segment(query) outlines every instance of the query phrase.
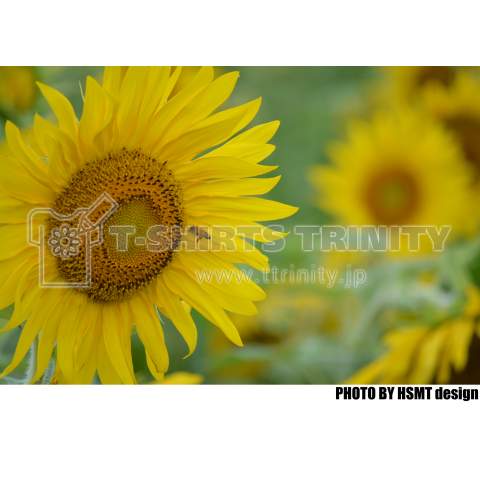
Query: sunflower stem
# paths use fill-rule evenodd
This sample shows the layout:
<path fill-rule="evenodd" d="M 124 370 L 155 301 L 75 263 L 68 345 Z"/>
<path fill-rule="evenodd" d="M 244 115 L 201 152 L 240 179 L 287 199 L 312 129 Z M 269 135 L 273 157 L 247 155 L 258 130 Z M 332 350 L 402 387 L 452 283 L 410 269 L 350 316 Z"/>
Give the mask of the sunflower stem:
<path fill-rule="evenodd" d="M 36 384 L 49 385 L 52 378 L 55 372 L 55 368 L 56 366 L 54 358 L 52 358 L 49 363 L 44 374 L 40 378 Z"/>
<path fill-rule="evenodd" d="M 37 336 L 31 348 L 30 352 L 29 367 L 27 371 L 27 377 L 25 383 L 28 384 L 32 381 L 36 373 L 37 368 L 37 364 L 38 346 L 39 336 Z M 53 351 L 52 356 L 46 369 L 44 373 L 34 384 L 37 385 L 46 385 L 50 384 L 51 379 L 55 372 L 57 355 L 56 354 L 56 345 Z"/>
<path fill-rule="evenodd" d="M 37 369 L 37 365 L 38 347 L 39 336 L 37 335 L 34 340 L 30 348 L 30 353 L 28 363 L 27 371 L 26 373 L 25 384 L 29 384 L 33 379 L 35 375 Z"/>

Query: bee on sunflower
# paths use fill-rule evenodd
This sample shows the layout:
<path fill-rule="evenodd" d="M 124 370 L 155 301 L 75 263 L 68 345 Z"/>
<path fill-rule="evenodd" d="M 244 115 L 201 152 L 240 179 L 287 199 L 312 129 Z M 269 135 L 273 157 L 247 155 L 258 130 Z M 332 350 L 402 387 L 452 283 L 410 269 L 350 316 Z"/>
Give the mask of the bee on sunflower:
<path fill-rule="evenodd" d="M 347 141 L 333 143 L 329 150 L 330 166 L 315 166 L 310 170 L 309 180 L 318 191 L 318 206 L 331 215 L 344 226 L 402 226 L 435 225 L 438 229 L 444 226 L 451 226 L 451 236 L 460 235 L 464 230 L 464 214 L 468 196 L 468 172 L 463 162 L 457 144 L 443 128 L 425 115 L 404 109 L 393 112 L 378 112 L 371 121 L 355 121 L 349 125 Z M 432 242 L 423 234 L 420 243 L 420 251 L 424 253 L 432 251 Z M 408 238 L 402 235 L 400 251 L 405 254 L 408 250 Z"/>
<path fill-rule="evenodd" d="M 467 300 L 462 313 L 459 317 L 446 319 L 433 325 L 419 325 L 393 330 L 384 337 L 388 350 L 385 354 L 365 367 L 350 378 L 347 383 L 354 384 L 371 384 L 375 383 L 390 384 L 429 384 L 433 382 L 440 384 L 477 384 L 480 380 L 480 374 L 478 370 L 478 360 L 480 356 L 480 290 L 475 285 L 469 285 L 466 292 Z"/>
<path fill-rule="evenodd" d="M 275 150 L 268 142 L 276 132 L 279 122 L 257 126 L 232 138 L 252 121 L 260 107 L 261 99 L 211 115 L 231 94 L 238 78 L 238 72 L 226 74 L 214 80 L 213 67 L 203 67 L 189 84 L 169 100 L 182 68 L 160 67 L 106 67 L 102 85 L 88 77 L 82 118 L 77 122 L 72 106 L 61 93 L 45 85 L 38 85 L 58 119 L 58 128 L 36 114 L 34 124 L 34 135 L 39 151 L 31 147 L 12 123 L 5 125 L 10 155 L 0 158 L 0 214 L 2 251 L 0 255 L 0 309 L 15 303 L 14 313 L 2 332 L 24 324 L 12 362 L 0 377 L 6 376 L 17 367 L 39 334 L 37 368 L 32 383 L 43 375 L 57 344 L 56 370 L 53 383 L 90 384 L 97 370 L 103 384 L 136 384 L 131 353 L 131 333 L 134 326 L 145 347 L 148 368 L 157 381 L 161 382 L 170 362 L 157 310 L 170 319 L 185 339 L 191 355 L 196 346 L 197 330 L 190 313 L 192 307 L 221 329 L 234 344 L 242 345 L 239 333 L 225 311 L 253 315 L 257 312 L 253 302 L 264 299 L 265 294 L 255 283 L 234 275 L 231 282 L 199 282 L 196 273 L 199 269 L 239 272 L 233 264 L 245 263 L 259 269 L 268 268 L 268 259 L 237 234 L 233 239 L 235 249 L 211 249 L 208 244 L 221 244 L 226 226 L 258 226 L 255 222 L 287 217 L 296 212 L 296 208 L 255 197 L 271 190 L 280 178 L 251 178 L 276 169 L 258 164 Z M 102 244 L 91 250 L 91 270 L 88 288 L 42 288 L 40 283 L 39 254 L 37 248 L 27 243 L 27 217 L 33 209 L 50 209 L 63 216 L 88 208 L 104 194 L 115 200 L 117 207 L 104 226 L 107 233 L 110 226 L 134 228 L 142 236 L 153 226 L 180 227 L 189 243 L 199 243 L 200 249 L 177 249 L 176 233 L 165 233 L 166 247 L 154 250 L 129 238 L 123 248 L 119 248 L 114 235 L 107 236 Z M 76 245 L 79 252 L 65 257 L 46 254 L 41 273 L 49 283 L 76 283 L 85 272 L 87 250 L 84 242 Z M 211 227 L 211 236 L 198 239 L 190 227 Z M 272 241 L 271 230 L 259 226 L 262 233 L 254 235 L 257 241 Z M 62 228 L 61 221 L 40 216 L 40 220 L 54 228 Z"/>

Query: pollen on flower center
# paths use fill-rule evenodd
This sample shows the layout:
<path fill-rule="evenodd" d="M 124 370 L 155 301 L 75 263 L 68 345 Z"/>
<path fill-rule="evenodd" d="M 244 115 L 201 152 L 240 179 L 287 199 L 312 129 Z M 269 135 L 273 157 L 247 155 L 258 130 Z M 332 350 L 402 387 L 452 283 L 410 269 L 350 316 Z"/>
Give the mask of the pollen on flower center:
<path fill-rule="evenodd" d="M 100 302 L 109 302 L 120 301 L 133 295 L 147 286 L 170 264 L 174 255 L 173 247 L 177 242 L 177 229 L 173 228 L 174 233 L 161 238 L 168 244 L 157 250 L 149 248 L 148 231 L 153 226 L 165 226 L 171 231 L 173 227 L 184 226 L 183 196 L 179 184 L 168 169 L 157 161 L 139 150 L 131 151 L 125 149 L 111 152 L 102 158 L 87 164 L 73 176 L 69 184 L 56 200 L 53 210 L 60 215 L 70 215 L 80 208 L 89 208 L 102 194 L 107 193 L 118 203 L 118 208 L 103 225 L 103 243 L 91 249 L 91 287 L 81 289 L 93 299 Z M 58 271 L 67 281 L 80 283 L 84 282 L 86 257 L 85 244 L 79 248 L 79 255 L 58 259 Z M 51 219 L 51 228 L 57 228 L 61 225 L 66 224 L 73 228 L 79 222 L 77 218 L 68 222 Z M 101 216 L 103 212 L 99 211 L 97 216 Z"/>

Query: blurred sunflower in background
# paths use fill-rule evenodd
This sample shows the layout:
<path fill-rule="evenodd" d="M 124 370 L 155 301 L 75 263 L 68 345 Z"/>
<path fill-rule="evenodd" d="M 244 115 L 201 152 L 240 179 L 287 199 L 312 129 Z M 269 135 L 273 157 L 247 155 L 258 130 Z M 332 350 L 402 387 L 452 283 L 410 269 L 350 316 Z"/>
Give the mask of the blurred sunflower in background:
<path fill-rule="evenodd" d="M 339 336 L 343 328 L 338 313 L 334 310 L 331 300 L 321 296 L 315 291 L 293 284 L 272 284 L 266 290 L 267 298 L 259 304 L 258 313 L 254 318 L 236 314 L 232 318 L 246 346 L 239 352 L 234 350 L 224 337 L 216 332 L 210 337 L 209 348 L 212 354 L 210 373 L 213 379 L 220 381 L 243 383 L 247 382 L 264 383 L 304 382 L 317 383 L 331 367 L 327 362 L 319 362 L 319 358 L 311 359 L 315 365 L 300 366 L 296 362 L 309 364 L 310 360 L 297 358 L 297 351 L 304 349 L 304 342 L 310 340 L 313 348 L 317 348 L 316 338 L 332 339 Z M 288 376 L 282 379 L 286 374 L 288 368 Z"/>
<path fill-rule="evenodd" d="M 8 118 L 9 114 L 23 112 L 31 108 L 37 97 L 38 90 L 35 83 L 38 79 L 38 75 L 35 67 L 25 66 L 0 66 L 0 113 Z"/>
<path fill-rule="evenodd" d="M 460 315 L 454 318 L 444 318 L 434 324 L 429 325 L 421 321 L 412 326 L 393 330 L 386 335 L 384 341 L 388 349 L 387 353 L 365 367 L 349 379 L 349 383 L 356 384 L 370 384 L 374 383 L 391 384 L 429 384 L 434 382 L 440 384 L 476 384 L 480 383 L 480 290 L 475 285 L 470 285 L 466 292 L 466 303 Z"/>
<path fill-rule="evenodd" d="M 472 201 L 478 203 L 480 197 L 480 78 L 475 74 L 462 71 L 457 74 L 453 82 L 448 88 L 442 85 L 432 85 L 423 92 L 423 106 L 430 115 L 442 123 L 445 127 L 454 137 L 461 149 L 463 158 L 470 170 L 470 176 L 474 197 Z"/>
<path fill-rule="evenodd" d="M 370 122 L 358 121 L 350 123 L 347 141 L 334 143 L 329 149 L 331 166 L 314 166 L 310 171 L 309 180 L 319 191 L 318 206 L 330 214 L 342 225 L 375 226 L 432 225 L 438 228 L 444 225 L 452 225 L 452 231 L 458 235 L 464 229 L 463 216 L 467 201 L 468 172 L 463 163 L 459 149 L 450 136 L 439 126 L 423 115 L 405 109 L 394 113 L 377 113 Z M 431 242 L 424 237 L 421 246 L 423 253 L 432 249 Z M 407 238 L 403 238 L 402 249 L 405 253 L 408 249 Z"/>
<path fill-rule="evenodd" d="M 39 333 L 37 369 L 31 382 L 41 381 L 57 341 L 56 371 L 53 383 L 90 383 L 97 370 L 102 383 L 136 383 L 131 354 L 131 334 L 134 326 L 145 347 L 148 366 L 156 381 L 162 381 L 169 364 L 162 327 L 156 309 L 171 320 L 185 339 L 191 355 L 196 346 L 197 330 L 190 313 L 191 306 L 221 329 L 233 343 L 242 345 L 238 331 L 224 310 L 251 316 L 257 312 L 253 303 L 266 297 L 255 283 L 234 278 L 231 283 L 199 283 L 195 270 L 238 272 L 233 263 L 246 263 L 257 269 L 268 269 L 268 259 L 256 249 L 247 248 L 242 237 L 234 237 L 236 251 L 213 251 L 207 246 L 221 242 L 222 228 L 213 228 L 211 238 L 197 236 L 197 228 L 207 225 L 256 225 L 253 221 L 271 220 L 292 215 L 296 208 L 252 196 L 266 193 L 278 182 L 278 178 L 249 179 L 276 169 L 258 164 L 274 150 L 267 143 L 277 130 L 278 122 L 257 126 L 229 140 L 252 121 L 260 106 L 260 99 L 210 116 L 230 95 L 238 78 L 238 71 L 226 74 L 214 81 L 213 67 L 203 67 L 191 82 L 168 102 L 182 70 L 178 67 L 172 72 L 171 67 L 106 67 L 102 87 L 92 77 L 88 78 L 82 117 L 78 123 L 69 101 L 57 91 L 44 85 L 39 86 L 58 119 L 58 128 L 36 114 L 34 125 L 34 134 L 41 156 L 22 138 L 19 130 L 9 121 L 5 128 L 11 156 L 3 157 L 0 187 L 3 198 L 0 222 L 8 225 L 0 230 L 3 248 L 0 260 L 0 310 L 15 302 L 14 313 L 2 332 L 18 327 L 26 320 L 13 360 L 0 377 L 6 376 L 18 366 Z M 107 241 L 99 248 L 92 250 L 92 282 L 88 289 L 44 289 L 39 286 L 38 250 L 26 243 L 26 217 L 33 207 L 47 207 L 64 216 L 91 205 L 104 193 L 110 193 L 120 206 L 104 226 L 135 226 L 137 232 L 146 232 L 150 226 L 196 227 L 188 230 L 187 242 L 200 244 L 200 252 L 174 251 L 180 236 L 171 232 L 165 249 L 155 251 L 129 242 L 126 252 L 116 250 L 114 243 Z M 79 254 L 63 260 L 50 254 L 45 260 L 45 277 L 51 281 L 79 282 L 85 272 L 85 248 L 81 245 Z M 59 229 L 60 222 L 40 215 L 38 221 Z M 263 226 L 261 237 L 266 242 L 272 240 L 271 231 Z M 220 146 L 199 157 L 201 152 Z"/>
<path fill-rule="evenodd" d="M 448 87 L 454 80 L 458 67 L 448 66 L 390 66 L 381 68 L 385 76 L 384 81 L 392 102 L 402 102 L 415 100 L 416 98 L 423 89 L 431 85 L 442 85 Z"/>
<path fill-rule="evenodd" d="M 149 383 L 152 385 L 197 385 L 203 383 L 204 379 L 203 375 L 188 373 L 190 372 L 176 372 L 172 374 L 166 375 L 162 381 L 156 381 Z"/>

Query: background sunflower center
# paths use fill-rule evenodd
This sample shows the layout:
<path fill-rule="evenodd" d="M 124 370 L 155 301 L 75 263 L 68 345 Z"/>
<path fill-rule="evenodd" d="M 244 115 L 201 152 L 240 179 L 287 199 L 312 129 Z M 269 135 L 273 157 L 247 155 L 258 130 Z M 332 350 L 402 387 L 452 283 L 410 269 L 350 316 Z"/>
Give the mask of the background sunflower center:
<path fill-rule="evenodd" d="M 426 66 L 421 69 L 418 76 L 417 81 L 419 87 L 431 81 L 437 81 L 446 86 L 450 85 L 454 78 L 455 72 L 453 68 L 448 66 Z"/>
<path fill-rule="evenodd" d="M 415 180 L 406 172 L 399 170 L 389 170 L 381 173 L 371 179 L 366 190 L 366 201 L 369 208 L 377 220 L 378 224 L 387 225 L 397 225 L 404 224 L 416 210 L 419 199 L 419 192 Z"/>
<path fill-rule="evenodd" d="M 464 115 L 460 115 L 446 120 L 445 122 L 447 127 L 454 132 L 457 137 L 467 159 L 475 168 L 477 179 L 480 175 L 480 144 L 479 140 L 480 132 L 480 123 L 477 119 Z"/>

